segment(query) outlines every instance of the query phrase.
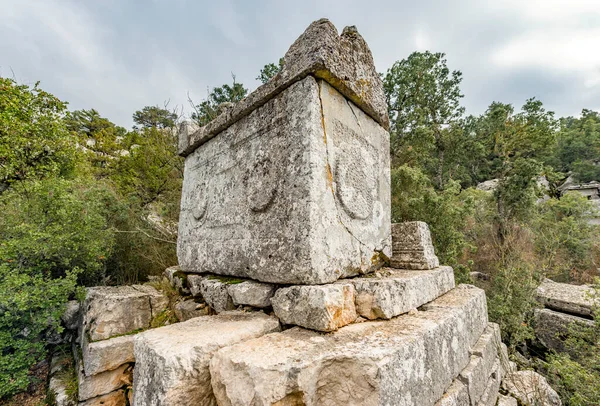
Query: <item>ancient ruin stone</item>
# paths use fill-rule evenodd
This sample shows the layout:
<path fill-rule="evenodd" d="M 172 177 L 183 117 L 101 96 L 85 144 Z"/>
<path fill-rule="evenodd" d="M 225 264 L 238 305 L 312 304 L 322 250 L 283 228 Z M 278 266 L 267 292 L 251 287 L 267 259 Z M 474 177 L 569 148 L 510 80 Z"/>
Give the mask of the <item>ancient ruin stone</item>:
<path fill-rule="evenodd" d="M 381 79 L 374 66 L 372 55 L 368 46 L 355 27 L 346 27 L 340 36 L 334 25 L 326 19 L 321 19 L 312 23 L 301 36 L 297 39 L 284 56 L 284 63 L 280 72 L 267 83 L 261 86 L 238 103 L 225 109 L 214 121 L 199 129 L 195 123 L 185 123 L 180 130 L 179 145 L 179 153 L 184 156 L 191 154 L 195 149 L 252 112 L 296 82 L 310 75 L 325 80 L 387 130 L 389 126 L 387 106 Z"/>
<path fill-rule="evenodd" d="M 78 397 L 80 402 L 116 391 L 123 387 L 132 383 L 133 371 L 133 365 L 129 364 L 122 365 L 116 369 L 103 372 L 93 375 L 87 376 L 84 371 L 83 363 L 76 350 L 74 356 L 75 356 L 78 388 Z"/>
<path fill-rule="evenodd" d="M 187 275 L 180 270 L 179 266 L 173 266 L 165 269 L 164 273 L 173 287 L 182 295 L 190 295 L 190 290 L 187 285 Z"/>
<path fill-rule="evenodd" d="M 219 130 L 210 135 L 210 140 L 202 143 L 193 136 L 188 145 L 193 145 L 186 158 L 178 239 L 178 256 L 181 269 L 188 272 L 221 274 L 279 284 L 322 284 L 377 269 L 386 263 L 391 254 L 389 133 L 364 111 L 376 93 L 382 95 L 381 83 L 363 41 L 353 30 L 346 30 L 340 39 L 329 22 L 320 22 L 310 28 L 289 51 L 286 59 L 290 61 L 290 69 L 300 69 L 305 60 L 310 60 L 309 66 L 319 66 L 317 77 L 327 76 L 333 87 L 326 80 L 316 80 L 311 69 L 273 94 L 263 95 L 261 88 L 198 132 L 202 139 L 217 126 Z M 353 88 L 362 101 L 358 105 L 343 96 L 342 88 L 351 93 Z M 236 111 L 249 103 L 252 108 L 238 117 Z M 282 73 L 274 83 L 289 74 Z M 383 118 L 385 100 L 381 97 Z M 339 79 L 334 72 L 343 72 Z"/>
<path fill-rule="evenodd" d="M 279 321 L 262 313 L 227 312 L 214 316 L 207 316 L 195 318 L 188 321 L 146 331 L 136 336 L 134 348 L 136 359 L 133 390 L 133 406 L 178 405 L 190 404 L 199 405 L 216 405 L 212 392 L 209 362 L 214 352 L 221 348 L 279 330 Z"/>
<path fill-rule="evenodd" d="M 125 390 L 121 389 L 111 393 L 87 400 L 78 404 L 78 406 L 127 406 L 126 394 Z"/>
<path fill-rule="evenodd" d="M 434 406 L 466 406 L 470 405 L 470 401 L 469 394 L 465 385 L 459 379 L 455 379 L 452 384 L 444 394 L 440 400 Z"/>
<path fill-rule="evenodd" d="M 422 271 L 405 271 L 386 268 L 377 272 L 375 276 L 361 277 L 339 281 L 352 283 L 356 291 L 356 310 L 363 317 L 370 319 L 388 319 L 409 311 L 435 299 L 455 287 L 453 271 L 451 267 L 440 267 L 434 270 Z"/>
<path fill-rule="evenodd" d="M 502 385 L 509 393 L 523 404 L 530 405 L 561 406 L 562 403 L 558 395 L 547 382 L 544 377 L 532 370 L 513 372 L 504 378 Z"/>
<path fill-rule="evenodd" d="M 61 317 L 61 320 L 66 330 L 77 330 L 80 320 L 81 303 L 76 300 L 72 300 L 67 302 L 65 311 Z"/>
<path fill-rule="evenodd" d="M 251 281 L 245 281 L 240 283 L 232 284 L 228 286 L 228 291 L 233 301 L 234 305 L 245 305 L 260 308 L 271 307 L 271 300 L 277 288 L 275 285 Z"/>
<path fill-rule="evenodd" d="M 349 283 L 336 283 L 336 284 L 309 286 L 295 286 L 279 289 L 271 300 L 275 315 L 280 319 L 282 323 L 300 326 L 314 330 L 323 331 L 333 331 L 345 325 L 352 323 L 357 317 L 354 301 L 355 295 L 353 286 Z"/>
<path fill-rule="evenodd" d="M 83 334 L 86 334 L 90 341 L 104 340 L 119 335 L 127 334 L 150 327 L 151 320 L 167 308 L 168 300 L 165 296 L 152 287 L 143 285 L 134 285 L 132 286 L 98 287 L 89 288 L 83 306 Z"/>
<path fill-rule="evenodd" d="M 236 309 L 228 290 L 228 283 L 212 277 L 206 277 L 200 281 L 200 293 L 201 295 L 209 306 L 218 313 Z"/>
<path fill-rule="evenodd" d="M 428 225 L 420 221 L 411 221 L 413 222 L 394 223 L 392 226 L 393 255 L 390 261 L 390 265 L 395 268 L 406 269 L 414 269 L 418 270 L 433 269 L 439 266 L 439 260 L 435 254 Z"/>
<path fill-rule="evenodd" d="M 546 278 L 538 288 L 536 293 L 539 301 L 546 307 L 561 312 L 585 316 L 589 317 L 593 314 L 594 302 L 594 290 L 591 286 L 582 285 L 580 286 L 562 283 L 558 283 Z M 596 304 L 600 305 L 600 301 Z"/>
<path fill-rule="evenodd" d="M 190 293 L 195 297 L 201 297 L 201 292 L 200 288 L 201 284 L 201 281 L 207 277 L 204 275 L 197 275 L 191 274 L 187 276 L 187 281 L 190 291 Z"/>
<path fill-rule="evenodd" d="M 497 406 L 518 406 L 518 401 L 514 398 L 509 396 L 499 395 L 498 399 Z"/>
<path fill-rule="evenodd" d="M 106 371 L 115 369 L 124 364 L 131 363 L 135 361 L 133 350 L 133 343 L 134 335 L 127 335 L 90 343 L 85 336 L 81 344 L 82 358 L 85 375 L 90 376 Z"/>
<path fill-rule="evenodd" d="M 485 390 L 479 401 L 478 406 L 495 406 L 499 395 L 499 391 L 502 379 L 502 371 L 499 360 L 497 360 L 494 366 L 491 376 L 489 377 L 487 385 Z"/>
<path fill-rule="evenodd" d="M 546 348 L 558 351 L 568 351 L 569 349 L 565 347 L 564 341 L 567 339 L 572 329 L 583 328 L 589 328 L 594 326 L 594 321 L 579 317 L 554 311 L 549 309 L 534 309 L 534 328 L 536 337 Z"/>
<path fill-rule="evenodd" d="M 484 291 L 476 288 L 463 286 L 455 289 L 432 303 L 428 310 L 418 312 L 415 316 L 405 315 L 386 321 L 370 321 L 346 326 L 332 333 L 326 334 L 294 327 L 281 333 L 272 334 L 221 349 L 211 358 L 210 369 L 214 393 L 220 405 L 302 405 L 307 406 L 326 405 L 406 405 L 433 406 L 469 361 L 469 347 L 475 343 L 487 324 L 487 316 Z"/>
<path fill-rule="evenodd" d="M 196 317 L 204 316 L 210 314 L 210 308 L 204 303 L 198 303 L 193 300 L 185 300 L 176 303 L 174 307 L 174 311 L 175 315 L 179 321 L 186 321 Z"/>
<path fill-rule="evenodd" d="M 76 406 L 77 402 L 76 395 L 70 393 L 68 389 L 72 379 L 74 366 L 72 357 L 68 354 L 55 353 L 52 357 L 50 368 L 50 376 L 48 384 L 48 393 L 52 394 L 54 398 L 54 404 L 57 406 Z"/>

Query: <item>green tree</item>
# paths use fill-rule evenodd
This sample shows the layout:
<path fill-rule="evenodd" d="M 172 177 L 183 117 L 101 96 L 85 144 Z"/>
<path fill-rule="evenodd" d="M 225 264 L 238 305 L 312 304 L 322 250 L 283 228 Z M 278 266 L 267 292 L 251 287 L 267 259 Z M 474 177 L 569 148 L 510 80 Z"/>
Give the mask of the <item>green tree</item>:
<path fill-rule="evenodd" d="M 255 78 L 264 84 L 267 83 L 270 79 L 280 72 L 283 66 L 284 62 L 284 58 L 280 58 L 277 65 L 273 63 L 266 64 L 260 71 L 259 75 Z"/>
<path fill-rule="evenodd" d="M 192 114 L 192 119 L 196 120 L 202 127 L 217 117 L 220 111 L 219 107 L 226 103 L 236 103 L 245 97 L 248 91 L 241 83 L 236 82 L 235 74 L 231 76 L 233 81 L 232 85 L 226 84 L 212 89 L 209 93 L 206 99 L 199 104 L 194 106 L 195 110 Z"/>
<path fill-rule="evenodd" d="M 165 129 L 174 127 L 178 118 L 177 114 L 164 108 L 160 108 L 156 106 L 145 106 L 142 110 L 138 110 L 133 115 L 133 119 L 135 124 L 134 129 L 152 128 Z"/>
<path fill-rule="evenodd" d="M 65 171 L 70 165 L 75 144 L 72 140 L 61 119 L 66 109 L 66 104 L 50 94 L 40 89 L 39 82 L 32 87 L 17 84 L 14 80 L 0 77 L 0 194 L 16 182 L 43 177 Z"/>
<path fill-rule="evenodd" d="M 383 78 L 383 85 L 387 100 L 391 127 L 391 149 L 394 165 L 406 164 L 421 168 L 431 177 L 437 189 L 443 189 L 448 176 L 444 173 L 450 149 L 461 147 L 456 142 L 461 140 L 463 134 L 451 130 L 465 111 L 460 105 L 460 100 L 463 96 L 459 87 L 463 77 L 460 71 L 450 71 L 443 53 L 426 52 L 413 52 L 407 59 L 396 62 L 387 72 Z"/>

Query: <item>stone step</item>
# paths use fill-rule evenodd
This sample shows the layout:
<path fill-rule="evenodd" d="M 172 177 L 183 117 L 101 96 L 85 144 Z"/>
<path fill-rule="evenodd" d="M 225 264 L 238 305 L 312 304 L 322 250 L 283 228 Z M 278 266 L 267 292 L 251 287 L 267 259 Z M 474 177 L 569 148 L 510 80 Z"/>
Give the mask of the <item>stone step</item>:
<path fill-rule="evenodd" d="M 389 319 L 414 309 L 439 297 L 455 287 L 453 268 L 446 266 L 442 266 L 432 270 L 419 271 L 385 268 L 372 275 L 340 281 L 353 283 L 356 291 L 356 310 L 362 316 L 368 319 Z"/>
<path fill-rule="evenodd" d="M 409 221 L 411 222 L 393 223 L 391 228 L 392 232 L 392 256 L 390 259 L 390 265 L 395 268 L 420 270 L 433 269 L 439 267 L 439 261 L 435 253 L 427 223 L 419 221 Z"/>
<path fill-rule="evenodd" d="M 209 362 L 214 352 L 221 348 L 277 331 L 279 331 L 279 323 L 277 319 L 258 312 L 248 313 L 234 311 L 222 313 L 218 315 L 197 317 L 187 321 L 147 331 L 137 335 L 134 342 L 134 350 L 136 361 L 133 386 L 133 406 L 172 405 L 216 405 L 211 386 L 211 376 L 209 372 Z"/>
<path fill-rule="evenodd" d="M 428 305 L 414 315 L 404 315 L 388 321 L 372 321 L 346 326 L 333 333 L 325 334 L 298 328 L 268 335 L 218 350 L 210 363 L 213 389 L 219 405 L 298 405 L 310 406 L 323 405 L 408 405 L 431 406 L 439 399 L 469 361 L 469 349 L 475 344 L 487 325 L 487 310 L 484 291 L 468 285 L 461 285 Z"/>

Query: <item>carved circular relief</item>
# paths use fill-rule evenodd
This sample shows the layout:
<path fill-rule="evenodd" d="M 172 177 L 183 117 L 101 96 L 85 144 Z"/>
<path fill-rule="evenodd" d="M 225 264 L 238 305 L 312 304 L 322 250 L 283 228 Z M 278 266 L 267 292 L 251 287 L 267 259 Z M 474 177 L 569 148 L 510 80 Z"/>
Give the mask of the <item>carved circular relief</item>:
<path fill-rule="evenodd" d="M 275 199 L 278 182 L 276 171 L 270 159 L 259 153 L 256 158 L 255 162 L 247 179 L 248 203 L 252 211 L 257 212 L 264 212 L 269 208 Z"/>
<path fill-rule="evenodd" d="M 192 215 L 196 221 L 201 221 L 206 215 L 208 203 L 207 191 L 206 184 L 202 183 L 196 187 L 193 194 L 191 203 L 192 207 Z"/>
<path fill-rule="evenodd" d="M 370 218 L 372 214 L 374 202 L 373 193 L 376 183 L 374 174 L 375 168 L 373 164 L 373 159 L 365 152 L 360 152 L 354 149 L 351 153 L 339 158 L 336 163 L 336 195 L 344 210 L 351 218 L 362 220 Z"/>

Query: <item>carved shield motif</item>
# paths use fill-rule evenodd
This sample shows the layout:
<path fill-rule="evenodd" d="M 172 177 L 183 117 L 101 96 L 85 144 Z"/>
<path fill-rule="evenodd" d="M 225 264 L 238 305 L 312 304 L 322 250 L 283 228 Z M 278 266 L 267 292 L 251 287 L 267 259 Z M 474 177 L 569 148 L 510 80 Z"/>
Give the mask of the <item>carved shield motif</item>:
<path fill-rule="evenodd" d="M 376 182 L 373 165 L 374 159 L 369 152 L 359 148 L 352 148 L 349 154 L 345 154 L 337 159 L 336 164 L 336 196 L 344 210 L 352 219 L 364 220 L 371 218 L 373 211 L 374 199 L 373 195 L 374 185 Z"/>
<path fill-rule="evenodd" d="M 261 149 L 257 154 L 251 170 L 246 179 L 246 188 L 248 193 L 247 198 L 250 209 L 255 212 L 264 212 L 271 206 L 276 197 L 278 186 L 278 178 L 276 169 L 271 159 Z"/>

